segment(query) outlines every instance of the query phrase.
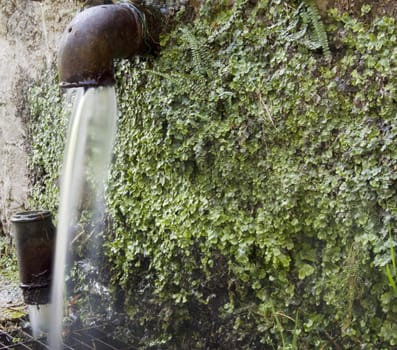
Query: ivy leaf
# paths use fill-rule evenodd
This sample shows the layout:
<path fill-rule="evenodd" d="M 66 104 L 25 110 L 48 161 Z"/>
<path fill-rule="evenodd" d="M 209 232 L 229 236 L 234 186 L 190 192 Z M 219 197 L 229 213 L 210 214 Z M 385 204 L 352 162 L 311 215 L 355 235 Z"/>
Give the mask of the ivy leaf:
<path fill-rule="evenodd" d="M 312 266 L 308 264 L 304 264 L 299 268 L 298 272 L 298 276 L 301 280 L 313 274 L 315 270 L 316 269 Z"/>

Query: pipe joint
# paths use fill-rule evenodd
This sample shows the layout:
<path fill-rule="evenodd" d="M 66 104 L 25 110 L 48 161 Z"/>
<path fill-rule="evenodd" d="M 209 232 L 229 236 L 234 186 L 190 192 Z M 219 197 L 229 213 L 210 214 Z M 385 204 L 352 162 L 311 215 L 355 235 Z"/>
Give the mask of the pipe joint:
<path fill-rule="evenodd" d="M 76 87 L 86 87 L 111 85 L 115 84 L 114 75 L 113 60 L 118 59 L 157 53 L 160 49 L 159 36 L 162 29 L 162 13 L 157 9 L 140 5 L 129 1 L 124 1 L 118 4 L 102 5 L 88 8 L 77 15 L 66 29 L 62 38 L 58 58 L 58 63 L 61 86 L 65 88 Z"/>

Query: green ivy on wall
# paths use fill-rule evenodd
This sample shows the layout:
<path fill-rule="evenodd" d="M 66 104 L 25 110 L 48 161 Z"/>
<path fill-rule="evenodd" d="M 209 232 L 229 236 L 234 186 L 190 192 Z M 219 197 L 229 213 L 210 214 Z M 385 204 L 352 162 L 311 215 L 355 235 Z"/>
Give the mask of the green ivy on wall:
<path fill-rule="evenodd" d="M 59 183 L 60 170 L 65 146 L 67 121 L 69 116 L 70 110 L 68 100 L 61 95 L 56 75 L 53 69 L 49 68 L 43 74 L 42 78 L 36 85 L 32 86 L 29 92 L 28 100 L 31 118 L 28 128 L 28 140 L 31 145 L 30 154 L 30 174 L 31 180 L 34 185 L 31 195 L 32 206 L 36 208 L 47 208 L 55 213 L 58 207 Z"/>
<path fill-rule="evenodd" d="M 105 246 L 113 276 L 112 286 L 129 318 L 129 336 L 140 348 L 211 349 L 364 348 L 389 349 L 397 344 L 397 320 L 396 299 L 384 273 L 385 266 L 391 262 L 389 236 L 396 237 L 397 122 L 396 115 L 397 28 L 394 20 L 382 17 L 369 25 L 331 10 L 328 28 L 333 48 L 331 61 L 307 44 L 312 30 L 303 7 L 270 0 L 255 1 L 236 1 L 233 7 L 221 2 L 204 4 L 194 23 L 181 23 L 163 39 L 160 58 L 118 62 L 116 72 L 119 109 L 119 129 L 108 193 L 108 208 L 113 224 Z M 32 167 L 37 171 L 34 201 L 51 208 L 56 208 L 57 182 L 65 121 L 57 88 L 46 86 L 33 89 L 32 109 L 33 123 Z"/>

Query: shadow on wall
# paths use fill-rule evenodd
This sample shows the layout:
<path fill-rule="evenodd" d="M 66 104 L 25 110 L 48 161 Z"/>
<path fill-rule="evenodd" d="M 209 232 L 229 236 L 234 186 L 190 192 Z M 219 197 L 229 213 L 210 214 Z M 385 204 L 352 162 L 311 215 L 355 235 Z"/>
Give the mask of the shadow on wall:
<path fill-rule="evenodd" d="M 386 16 L 397 18 L 397 4 L 395 1 L 387 0 L 358 0 L 354 1 L 348 0 L 316 0 L 317 5 L 324 16 L 328 10 L 333 8 L 337 8 L 341 13 L 346 12 L 356 17 L 362 17 L 363 14 L 362 9 L 364 5 L 371 5 L 371 11 L 365 15 L 364 19 L 370 20 L 376 17 L 381 16 L 388 15 Z"/>

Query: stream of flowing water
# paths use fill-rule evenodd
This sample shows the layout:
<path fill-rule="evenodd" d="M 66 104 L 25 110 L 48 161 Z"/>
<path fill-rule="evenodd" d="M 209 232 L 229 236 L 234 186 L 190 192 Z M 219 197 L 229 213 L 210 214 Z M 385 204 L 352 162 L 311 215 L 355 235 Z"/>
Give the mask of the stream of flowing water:
<path fill-rule="evenodd" d="M 49 333 L 49 345 L 52 350 L 60 350 L 62 346 L 62 336 L 65 302 L 65 267 L 68 262 L 73 238 L 73 229 L 78 221 L 79 209 L 82 203 L 89 197 L 98 203 L 103 200 L 106 182 L 108 175 L 116 129 L 117 112 L 115 91 L 113 87 L 98 87 L 85 90 L 81 87 L 76 98 L 70 122 L 64 160 L 60 191 L 60 203 L 58 217 L 55 264 L 53 274 L 51 317 L 51 323 Z M 96 218 L 103 216 L 104 205 L 97 204 L 93 206 L 98 212 L 91 214 Z"/>

